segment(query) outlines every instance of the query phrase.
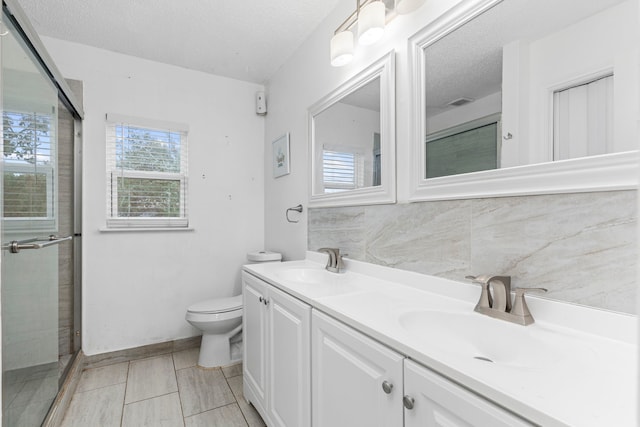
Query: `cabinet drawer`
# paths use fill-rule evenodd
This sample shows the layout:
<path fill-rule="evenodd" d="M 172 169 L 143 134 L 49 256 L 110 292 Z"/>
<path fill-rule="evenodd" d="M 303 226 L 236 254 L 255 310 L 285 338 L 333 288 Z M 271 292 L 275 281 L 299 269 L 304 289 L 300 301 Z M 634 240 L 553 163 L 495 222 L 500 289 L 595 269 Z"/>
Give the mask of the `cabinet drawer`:
<path fill-rule="evenodd" d="M 405 395 L 413 401 L 413 409 L 405 409 L 405 427 L 427 426 L 432 427 L 440 426 L 445 427 L 529 427 L 533 425 L 487 400 L 450 381 L 438 374 L 406 358 L 404 365 Z"/>

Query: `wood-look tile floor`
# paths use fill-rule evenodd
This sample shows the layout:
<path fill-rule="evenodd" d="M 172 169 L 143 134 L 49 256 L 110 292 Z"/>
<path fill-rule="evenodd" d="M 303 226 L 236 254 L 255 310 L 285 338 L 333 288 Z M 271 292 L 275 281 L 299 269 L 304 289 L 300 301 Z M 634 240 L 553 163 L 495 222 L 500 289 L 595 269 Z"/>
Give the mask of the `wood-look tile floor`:
<path fill-rule="evenodd" d="M 198 348 L 84 370 L 62 424 L 63 427 L 77 426 L 124 427 L 156 426 L 169 427 L 177 426 L 186 427 L 214 426 L 231 427 L 264 427 L 264 422 L 252 406 L 245 401 L 242 392 L 242 365 L 238 364 L 220 369 L 204 369 L 197 367 Z"/>

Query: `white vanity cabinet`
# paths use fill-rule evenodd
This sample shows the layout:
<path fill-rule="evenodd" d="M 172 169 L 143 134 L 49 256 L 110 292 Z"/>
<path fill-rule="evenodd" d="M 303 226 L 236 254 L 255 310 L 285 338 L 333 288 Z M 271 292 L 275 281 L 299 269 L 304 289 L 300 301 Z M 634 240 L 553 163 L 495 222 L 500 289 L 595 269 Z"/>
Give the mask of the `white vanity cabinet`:
<path fill-rule="evenodd" d="M 243 369 L 245 398 L 253 404 L 269 427 L 310 427 L 310 407 L 311 403 L 310 384 L 310 323 L 311 307 L 247 273 L 243 271 L 243 293 L 244 299 L 243 332 L 244 352 Z"/>
<path fill-rule="evenodd" d="M 358 426 L 401 427 L 403 422 L 402 396 L 403 398 L 402 369 L 404 356 L 382 345 L 359 332 L 313 309 L 312 320 L 312 423 L 314 427 Z"/>
<path fill-rule="evenodd" d="M 404 364 L 404 383 L 405 427 L 469 427 L 473 426 L 510 427 L 529 427 L 534 426 L 477 395 L 450 381 L 436 373 L 406 358 Z"/>

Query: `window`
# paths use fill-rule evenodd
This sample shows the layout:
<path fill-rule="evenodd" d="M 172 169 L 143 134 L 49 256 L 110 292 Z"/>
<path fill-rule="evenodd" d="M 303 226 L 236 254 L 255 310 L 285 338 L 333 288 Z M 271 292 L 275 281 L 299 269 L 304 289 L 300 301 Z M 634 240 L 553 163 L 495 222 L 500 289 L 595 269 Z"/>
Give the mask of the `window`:
<path fill-rule="evenodd" d="M 51 113 L 3 111 L 3 180 L 4 226 L 9 230 L 21 230 L 32 229 L 56 231 L 55 215 L 56 203 L 56 176 L 55 133 L 57 117 L 55 110 Z"/>
<path fill-rule="evenodd" d="M 108 115 L 107 120 L 107 208 L 107 228 L 143 228 L 188 227 L 187 203 L 187 126 L 157 122 L 144 119 L 134 119 Z"/>
<path fill-rule="evenodd" d="M 323 152 L 323 173 L 324 193 L 334 193 L 357 188 L 362 186 L 362 161 L 361 156 L 352 152 L 325 150 Z"/>

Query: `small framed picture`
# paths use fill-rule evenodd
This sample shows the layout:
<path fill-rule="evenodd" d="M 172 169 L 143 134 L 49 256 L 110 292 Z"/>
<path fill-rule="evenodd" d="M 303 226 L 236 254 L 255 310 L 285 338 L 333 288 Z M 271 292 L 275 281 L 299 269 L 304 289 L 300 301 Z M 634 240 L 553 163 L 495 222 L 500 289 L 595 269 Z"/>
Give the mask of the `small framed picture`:
<path fill-rule="evenodd" d="M 289 137 L 289 133 L 287 133 L 273 141 L 272 145 L 273 167 L 274 178 L 277 178 L 286 175 L 290 173 L 290 156 Z"/>

